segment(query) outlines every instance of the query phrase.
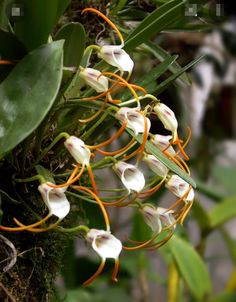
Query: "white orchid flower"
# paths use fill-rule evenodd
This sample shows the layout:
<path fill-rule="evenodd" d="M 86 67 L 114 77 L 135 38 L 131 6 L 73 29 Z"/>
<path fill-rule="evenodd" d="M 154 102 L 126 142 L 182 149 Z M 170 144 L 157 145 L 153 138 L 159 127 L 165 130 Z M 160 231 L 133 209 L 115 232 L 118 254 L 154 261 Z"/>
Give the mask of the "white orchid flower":
<path fill-rule="evenodd" d="M 112 275 L 112 280 L 116 282 L 117 280 L 117 275 L 119 267 L 119 256 L 122 249 L 122 244 L 120 240 L 119 240 L 113 235 L 108 231 L 101 230 L 95 229 L 91 229 L 86 235 L 86 239 L 91 243 L 92 247 L 96 253 L 100 256 L 102 261 L 96 273 L 83 284 L 85 285 L 89 285 L 101 272 L 105 264 L 106 259 L 110 258 L 115 260 L 115 266 Z"/>
<path fill-rule="evenodd" d="M 159 234 L 165 226 L 166 227 L 170 227 L 174 229 L 176 225 L 175 224 L 176 221 L 173 215 L 174 211 L 170 210 L 166 210 L 168 209 L 160 207 L 155 207 L 151 204 L 147 204 L 140 210 L 143 216 L 145 221 L 150 228 L 151 228 L 154 233 Z"/>
<path fill-rule="evenodd" d="M 95 69 L 91 68 L 81 68 L 80 75 L 79 73 L 80 78 L 84 80 L 87 85 L 94 89 L 98 93 L 107 91 L 108 89 L 108 78 L 101 74 L 101 72 Z"/>
<path fill-rule="evenodd" d="M 170 144 L 170 139 L 171 141 L 172 137 L 171 135 L 162 135 L 156 134 L 152 136 L 151 141 L 158 149 L 162 151 L 164 150 L 169 154 L 174 157 L 176 154 L 176 153 L 174 149 Z"/>
<path fill-rule="evenodd" d="M 139 133 L 143 133 L 144 131 L 145 122 L 144 120 L 145 118 L 147 122 L 148 132 L 149 132 L 151 124 L 150 120 L 146 117 L 140 112 L 133 108 L 123 107 L 118 110 L 115 115 L 117 119 L 123 122 L 126 121 L 127 123 L 127 128 L 128 128 L 134 131 L 135 135 L 136 135 Z"/>
<path fill-rule="evenodd" d="M 154 110 L 166 129 L 172 132 L 173 136 L 173 139 L 176 140 L 177 138 L 177 133 L 178 123 L 174 112 L 166 105 L 162 103 L 157 103 L 154 108 Z"/>
<path fill-rule="evenodd" d="M 127 53 L 122 49 L 123 45 L 104 45 L 103 47 L 102 45 L 98 53 L 98 57 L 102 59 L 112 66 L 116 67 L 122 72 L 127 71 L 130 75 L 133 69 L 134 63 L 133 61 Z"/>
<path fill-rule="evenodd" d="M 169 170 L 166 166 L 153 155 L 149 154 L 145 154 L 143 158 L 143 160 L 154 173 L 163 178 L 168 174 Z"/>
<path fill-rule="evenodd" d="M 122 161 L 120 161 L 115 164 L 113 168 L 114 170 L 120 178 L 123 184 L 127 189 L 130 194 L 130 191 L 139 192 L 144 188 L 145 184 L 145 179 L 143 173 L 135 166 Z"/>
<path fill-rule="evenodd" d="M 70 204 L 65 194 L 66 188 L 52 188 L 52 187 L 48 185 L 53 185 L 52 183 L 48 182 L 40 185 L 39 185 L 38 189 L 41 195 L 44 202 L 48 208 L 50 217 L 52 215 L 58 216 L 59 220 L 65 219 L 64 218 L 66 217 L 70 210 Z"/>
<path fill-rule="evenodd" d="M 168 180 L 165 185 L 165 187 L 169 190 L 175 195 L 180 198 L 186 195 L 183 199 L 184 201 L 188 202 L 192 202 L 194 199 L 194 191 L 189 184 L 180 177 L 179 176 L 174 174 Z"/>
<path fill-rule="evenodd" d="M 89 164 L 91 153 L 89 149 L 82 140 L 74 136 L 70 136 L 65 142 L 64 144 L 65 146 L 72 156 L 76 161 L 76 162 L 86 166 L 89 166 Z"/>

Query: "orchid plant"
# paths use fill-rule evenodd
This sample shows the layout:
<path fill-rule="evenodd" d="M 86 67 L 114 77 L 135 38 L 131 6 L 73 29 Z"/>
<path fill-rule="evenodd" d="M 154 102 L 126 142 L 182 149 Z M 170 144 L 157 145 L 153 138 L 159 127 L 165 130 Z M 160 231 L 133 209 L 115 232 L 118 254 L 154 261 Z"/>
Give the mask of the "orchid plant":
<path fill-rule="evenodd" d="M 105 13 L 91 7 L 82 10 L 80 16 L 103 22 L 113 38 L 85 46 L 85 32 L 82 24 L 70 24 L 71 29 L 66 25 L 50 36 L 42 43 L 34 45 L 24 39 L 16 25 L 17 43 L 24 45 L 24 58 L 1 58 L 0 67 L 7 67 L 9 75 L 1 82 L 0 95 L 2 102 L 0 106 L 0 168 L 11 167 L 11 172 L 0 185 L 3 212 L 1 217 L 0 232 L 8 238 L 27 236 L 31 238 L 44 238 L 39 236 L 79 235 L 89 249 L 99 256 L 101 263 L 87 280 L 83 280 L 83 285 L 88 286 L 101 274 L 108 258 L 115 262 L 111 277 L 112 281 L 117 282 L 119 278 L 120 254 L 145 249 L 149 251 L 158 249 L 175 238 L 175 233 L 184 223 L 193 205 L 195 184 L 188 165 L 189 157 L 186 150 L 191 138 L 191 128 L 180 131 L 178 120 L 171 106 L 157 98 L 158 93 L 149 84 L 157 79 L 150 74 L 150 82 L 138 81 L 134 75 L 136 66 L 132 54 L 132 47 L 139 46 L 136 36 L 139 34 L 134 30 L 133 36 L 124 38 L 125 31 L 120 24 L 115 24 Z M 128 207 L 147 227 L 149 234 L 145 239 L 126 238 L 117 231 L 109 208 L 113 208 L 114 213 L 118 213 Z M 102 224 L 87 218 L 86 207 L 91 207 L 96 217 L 102 218 Z M 78 49 L 74 40 L 72 50 L 69 41 L 76 32 L 81 39 Z M 158 198 L 159 193 L 166 193 L 171 197 L 160 206 Z M 40 81 L 40 92 L 34 90 L 34 83 Z M 14 210 L 8 210 L 7 206 L 9 199 L 14 205 Z M 106 171 L 115 181 L 104 180 Z M 31 100 L 41 100 L 36 107 L 31 106 Z M 15 100 L 16 94 L 22 102 L 22 107 L 16 112 L 20 102 Z M 152 126 L 158 122 L 160 127 L 155 133 Z M 31 71 L 32 64 L 36 66 L 35 76 Z M 161 73 L 157 67 L 157 77 Z M 23 205 L 26 211 L 21 211 Z M 112 193 L 107 196 L 104 192 Z M 15 85 L 12 89 L 12 81 Z"/>

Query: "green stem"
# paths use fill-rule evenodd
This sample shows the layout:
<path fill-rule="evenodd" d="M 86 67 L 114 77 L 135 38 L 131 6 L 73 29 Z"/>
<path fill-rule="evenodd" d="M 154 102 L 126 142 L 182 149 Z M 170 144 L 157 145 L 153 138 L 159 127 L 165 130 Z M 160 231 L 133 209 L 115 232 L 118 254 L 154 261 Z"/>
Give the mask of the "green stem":
<path fill-rule="evenodd" d="M 139 96 L 138 99 L 141 100 L 146 99 L 144 98 L 149 98 L 156 102 L 158 102 L 158 99 L 154 96 L 150 94 L 147 94 L 143 96 Z M 138 102 L 137 101 L 136 99 L 131 99 L 131 100 L 124 102 L 123 102 L 120 104 L 117 105 L 120 107 L 121 107 L 134 103 Z"/>
<path fill-rule="evenodd" d="M 14 179 L 15 182 L 23 183 L 30 182 L 38 180 L 40 183 L 41 184 L 42 184 L 46 182 L 45 178 L 41 175 L 37 174 L 39 175 L 36 175 L 32 177 L 24 179 Z"/>
<path fill-rule="evenodd" d="M 87 234 L 90 230 L 87 226 L 83 225 L 79 225 L 81 226 L 77 226 L 72 228 L 68 228 L 58 227 L 57 230 L 64 233 L 76 233 L 83 232 Z"/>
<path fill-rule="evenodd" d="M 178 291 L 179 275 L 176 266 L 174 262 L 172 262 L 169 266 L 168 284 L 168 302 L 177 302 L 178 295 Z"/>
<path fill-rule="evenodd" d="M 31 167 L 30 167 L 31 169 L 40 162 L 43 158 L 54 146 L 59 141 L 63 138 L 67 139 L 71 136 L 68 133 L 64 132 L 63 132 L 59 134 L 52 142 L 49 146 L 42 151 L 40 155 Z"/>

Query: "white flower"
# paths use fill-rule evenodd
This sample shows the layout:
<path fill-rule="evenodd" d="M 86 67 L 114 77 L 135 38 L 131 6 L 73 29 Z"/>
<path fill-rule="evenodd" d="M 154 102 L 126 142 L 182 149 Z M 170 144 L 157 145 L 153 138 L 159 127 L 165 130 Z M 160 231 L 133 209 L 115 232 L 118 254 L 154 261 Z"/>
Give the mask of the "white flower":
<path fill-rule="evenodd" d="M 165 185 L 166 188 L 170 190 L 173 194 L 180 198 L 184 196 L 186 193 L 186 195 L 183 199 L 184 201 L 188 201 L 192 202 L 194 199 L 194 191 L 191 187 L 190 189 L 190 185 L 180 177 L 179 176 L 174 174 L 168 180 Z"/>
<path fill-rule="evenodd" d="M 107 77 L 103 76 L 100 71 L 97 70 L 92 68 L 83 68 L 85 69 L 81 69 L 79 76 L 86 82 L 86 84 L 92 88 L 97 92 L 103 92 L 108 90 L 108 81 Z"/>
<path fill-rule="evenodd" d="M 86 281 L 83 285 L 87 286 L 88 285 L 100 274 L 105 264 L 106 259 L 111 258 L 111 259 L 115 259 L 115 264 L 114 269 L 112 275 L 112 279 L 113 281 L 117 281 L 117 275 L 119 267 L 119 256 L 122 249 L 122 245 L 120 240 L 119 240 L 113 235 L 108 231 L 101 230 L 95 229 L 91 229 L 86 235 L 86 239 L 91 243 L 92 247 L 97 254 L 101 257 L 102 261 L 96 273 Z"/>
<path fill-rule="evenodd" d="M 49 210 L 49 214 L 51 215 L 55 215 L 56 216 L 61 220 L 69 213 L 70 209 L 70 204 L 65 195 L 66 188 L 53 188 L 48 185 L 53 183 L 51 183 L 47 182 L 40 185 L 39 185 L 38 189 L 45 203 Z"/>
<path fill-rule="evenodd" d="M 120 178 L 122 182 L 129 192 L 132 190 L 132 191 L 139 192 L 144 188 L 145 184 L 145 179 L 143 174 L 138 168 L 131 164 L 129 164 L 125 162 L 120 161 L 115 164 L 113 168 L 117 174 Z"/>
<path fill-rule="evenodd" d="M 109 64 L 116 67 L 123 72 L 124 71 L 131 73 L 133 69 L 134 63 L 128 54 L 122 49 L 122 45 L 105 45 L 100 48 L 100 49 L 97 56 L 105 61 Z"/>
<path fill-rule="evenodd" d="M 155 134 L 157 135 L 153 135 L 152 139 L 151 137 L 151 141 L 159 150 L 163 151 L 164 150 L 169 154 L 172 156 L 174 156 L 177 154 L 172 146 L 170 146 L 170 141 L 172 138 L 172 136 L 170 135 L 163 135 Z"/>
<path fill-rule="evenodd" d="M 166 129 L 172 132 L 174 140 L 178 139 L 177 138 L 177 133 L 178 123 L 174 113 L 169 107 L 162 103 L 157 103 L 154 108 L 154 110 Z"/>
<path fill-rule="evenodd" d="M 144 128 L 145 120 L 146 118 L 147 126 L 147 131 L 149 132 L 151 124 L 150 120 L 141 113 L 135 109 L 134 108 L 122 107 L 124 108 L 120 108 L 116 113 L 116 118 L 123 122 L 126 121 L 127 123 L 127 128 L 128 128 L 134 131 L 135 135 L 139 134 L 137 133 L 142 133 L 144 132 Z"/>
<path fill-rule="evenodd" d="M 74 136 L 70 136 L 65 142 L 64 144 L 65 146 L 77 163 L 88 166 L 89 164 L 91 153 L 88 147 L 86 147 L 84 142 L 80 139 Z"/>
<path fill-rule="evenodd" d="M 173 215 L 174 212 L 170 210 L 168 211 L 166 208 L 158 207 L 157 208 L 150 204 L 147 204 L 140 210 L 143 215 L 144 219 L 147 224 L 152 230 L 154 232 L 158 234 L 161 232 L 164 227 L 168 227 L 171 226 L 174 230 L 175 226 L 175 219 Z"/>
<path fill-rule="evenodd" d="M 166 176 L 168 173 L 169 169 L 160 161 L 153 155 L 147 154 L 145 154 L 143 158 L 143 161 L 148 165 L 151 170 L 159 176 L 162 177 L 166 177 Z"/>

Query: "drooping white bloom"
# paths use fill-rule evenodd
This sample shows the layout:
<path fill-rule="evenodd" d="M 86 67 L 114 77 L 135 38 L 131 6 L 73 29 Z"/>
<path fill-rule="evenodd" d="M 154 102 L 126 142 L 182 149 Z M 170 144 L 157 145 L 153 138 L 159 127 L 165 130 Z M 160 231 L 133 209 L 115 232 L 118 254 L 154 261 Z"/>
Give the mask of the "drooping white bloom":
<path fill-rule="evenodd" d="M 113 235 L 108 231 L 101 230 L 95 229 L 91 229 L 86 235 L 86 237 L 87 241 L 91 243 L 92 247 L 97 254 L 101 257 L 101 263 L 98 269 L 92 277 L 91 277 L 85 282 L 82 284 L 85 286 L 89 285 L 102 271 L 105 264 L 106 259 L 110 258 L 115 260 L 114 270 L 113 271 L 112 276 L 112 280 L 116 282 L 117 280 L 117 276 L 119 268 L 119 256 L 122 249 L 122 244 L 120 240 L 119 240 Z"/>
<path fill-rule="evenodd" d="M 89 164 L 91 153 L 89 149 L 82 140 L 74 136 L 70 136 L 65 142 L 64 144 L 65 146 L 72 156 L 76 161 L 76 162 L 86 166 L 90 165 Z"/>
<path fill-rule="evenodd" d="M 81 79 L 82 78 L 88 86 L 89 86 L 94 89 L 97 93 L 103 92 L 108 90 L 108 81 L 107 77 L 103 76 L 100 71 L 97 70 L 92 68 L 83 68 L 85 69 L 81 69 L 80 74 L 79 74 Z"/>
<path fill-rule="evenodd" d="M 86 235 L 86 239 L 91 243 L 92 247 L 100 257 L 104 260 L 108 258 L 114 259 L 118 259 L 121 251 L 122 249 L 122 245 L 120 240 L 119 240 L 113 235 L 108 231 L 93 229 L 91 229 Z"/>
<path fill-rule="evenodd" d="M 105 61 L 109 64 L 116 67 L 123 72 L 124 71 L 131 73 L 133 69 L 134 63 L 128 54 L 122 49 L 122 45 L 105 45 L 100 48 L 100 49 L 97 56 Z"/>
<path fill-rule="evenodd" d="M 148 132 L 149 132 L 151 124 L 150 120 L 141 113 L 134 108 L 122 107 L 124 108 L 120 108 L 116 113 L 116 118 L 123 122 L 126 121 L 127 123 L 127 128 L 128 128 L 134 131 L 135 135 L 139 134 L 138 133 L 144 133 L 145 119 L 147 123 L 147 128 Z"/>
<path fill-rule="evenodd" d="M 144 188 L 145 184 L 145 179 L 143 173 L 135 166 L 122 161 L 120 161 L 115 164 L 113 168 L 114 170 L 120 178 L 123 184 L 127 189 L 130 193 L 130 191 L 139 192 Z"/>
<path fill-rule="evenodd" d="M 168 180 L 165 185 L 165 187 L 169 190 L 175 195 L 180 198 L 184 196 L 186 193 L 186 195 L 183 199 L 184 201 L 191 202 L 194 200 L 194 192 L 193 188 L 190 188 L 190 185 L 180 177 L 179 176 L 174 174 Z"/>
<path fill-rule="evenodd" d="M 166 166 L 153 155 L 149 154 L 145 154 L 143 158 L 143 160 L 154 173 L 161 177 L 166 177 L 167 173 L 168 175 L 169 170 Z"/>
<path fill-rule="evenodd" d="M 151 204 L 147 204 L 140 210 L 143 215 L 144 219 L 147 224 L 152 230 L 155 233 L 160 233 L 164 227 L 168 227 L 169 225 L 173 230 L 175 227 L 175 219 L 173 215 L 174 211 L 166 209 L 166 208 L 159 207 L 155 207 Z"/>
<path fill-rule="evenodd" d="M 154 108 L 154 110 L 166 129 L 172 132 L 174 141 L 177 137 L 177 133 L 178 123 L 174 112 L 166 105 L 162 103 L 157 103 Z"/>
<path fill-rule="evenodd" d="M 70 204 L 65 195 L 66 187 L 64 188 L 53 188 L 48 185 L 53 183 L 51 183 L 47 182 L 40 185 L 39 185 L 38 189 L 41 195 L 43 200 L 48 208 L 49 212 L 50 215 L 54 215 L 58 217 L 60 221 L 61 220 L 65 218 L 63 217 L 66 217 L 70 210 Z"/>
<path fill-rule="evenodd" d="M 151 139 L 151 141 L 158 149 L 162 151 L 164 150 L 169 154 L 172 156 L 174 156 L 177 154 L 172 146 L 170 146 L 170 141 L 172 138 L 172 136 L 170 135 L 163 135 L 155 134 Z"/>

